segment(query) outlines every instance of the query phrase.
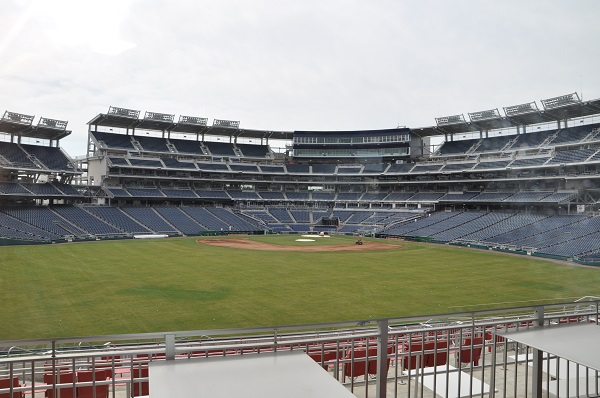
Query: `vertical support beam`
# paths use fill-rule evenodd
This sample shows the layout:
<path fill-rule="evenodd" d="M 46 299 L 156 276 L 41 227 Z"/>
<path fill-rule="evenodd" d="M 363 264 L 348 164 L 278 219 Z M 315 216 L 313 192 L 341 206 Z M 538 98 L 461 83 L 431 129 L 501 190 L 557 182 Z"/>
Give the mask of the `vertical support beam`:
<path fill-rule="evenodd" d="M 533 354 L 532 387 L 532 394 L 533 398 L 542 398 L 542 387 L 543 355 L 543 351 L 533 348 Z M 535 319 L 534 323 L 536 327 L 543 327 L 544 321 L 544 307 L 540 306 L 535 308 L 534 313 Z"/>
<path fill-rule="evenodd" d="M 175 358 L 175 335 L 173 334 L 167 334 L 166 333 L 165 338 L 166 360 L 174 360 Z"/>
<path fill-rule="evenodd" d="M 378 329 L 377 354 L 377 368 L 376 391 L 376 398 L 386 398 L 387 379 L 388 371 L 387 365 L 388 357 L 387 359 L 388 345 L 388 320 L 386 319 L 378 321 Z"/>

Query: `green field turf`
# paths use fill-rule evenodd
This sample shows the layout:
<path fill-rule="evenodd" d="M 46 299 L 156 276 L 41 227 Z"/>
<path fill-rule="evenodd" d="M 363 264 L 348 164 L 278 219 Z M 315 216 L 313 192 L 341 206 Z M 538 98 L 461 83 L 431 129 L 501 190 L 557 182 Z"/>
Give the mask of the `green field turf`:
<path fill-rule="evenodd" d="M 311 253 L 243 250 L 213 247 L 197 243 L 195 238 L 171 238 L 151 240 L 128 240 L 49 245 L 0 247 L 0 339 L 18 339 L 262 326 L 357 320 L 373 318 L 442 313 L 496 307 L 509 307 L 556 299 L 566 301 L 588 295 L 600 296 L 600 269 L 563 265 L 525 257 L 440 245 L 393 241 L 399 248 L 385 251 Z M 295 236 L 259 236 L 250 238 L 277 244 L 297 244 Z M 354 244 L 354 238 L 333 237 L 306 244 Z"/>

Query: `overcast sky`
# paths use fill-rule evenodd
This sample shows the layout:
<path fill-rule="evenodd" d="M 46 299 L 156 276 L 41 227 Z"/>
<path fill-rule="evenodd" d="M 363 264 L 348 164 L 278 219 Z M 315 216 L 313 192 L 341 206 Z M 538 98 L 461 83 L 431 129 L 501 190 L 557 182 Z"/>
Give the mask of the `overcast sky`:
<path fill-rule="evenodd" d="M 575 92 L 587 99 L 600 98 L 600 22 L 600 0 L 498 0 L 494 1 L 430 0 L 117 0 L 2 0 L 0 15 L 0 112 L 7 110 L 36 116 L 36 125 L 40 116 L 69 121 L 68 128 L 74 132 L 60 144 L 72 156 L 86 153 L 87 122 L 112 106 L 171 114 L 196 116 L 240 121 L 241 128 L 281 130 L 350 130 L 432 126 L 436 117 L 500 108 L 535 101 Z"/>

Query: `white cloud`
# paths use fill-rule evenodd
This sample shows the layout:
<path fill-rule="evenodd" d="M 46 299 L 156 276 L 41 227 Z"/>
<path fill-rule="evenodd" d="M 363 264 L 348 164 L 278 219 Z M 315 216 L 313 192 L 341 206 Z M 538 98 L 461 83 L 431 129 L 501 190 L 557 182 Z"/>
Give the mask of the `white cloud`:
<path fill-rule="evenodd" d="M 159 0 L 49 1 L 22 0 L 3 3 L 0 26 L 0 109 L 68 120 L 73 134 L 61 143 L 71 155 L 84 154 L 88 121 L 112 105 L 142 110 L 236 120 L 245 128 L 288 130 L 338 130 L 389 128 L 400 124 L 415 128 L 434 124 L 434 117 L 501 107 L 583 90 L 586 98 L 599 98 L 600 76 L 596 71 L 600 56 L 592 40 L 600 35 L 600 27 L 594 20 L 600 13 L 600 3 L 594 0 L 566 1 L 458 1 L 427 0 L 419 2 L 336 0 L 259 0 L 250 2 L 239 0 Z"/>

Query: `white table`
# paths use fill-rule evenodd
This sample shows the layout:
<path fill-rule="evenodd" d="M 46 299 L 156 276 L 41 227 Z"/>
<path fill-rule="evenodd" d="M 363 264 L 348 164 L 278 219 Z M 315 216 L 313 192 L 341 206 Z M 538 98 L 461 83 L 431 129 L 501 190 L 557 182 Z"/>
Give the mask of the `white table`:
<path fill-rule="evenodd" d="M 597 343 L 600 336 L 600 328 L 594 324 L 575 324 L 577 325 L 537 327 L 519 331 L 498 333 L 503 337 L 526 345 L 542 352 L 554 355 L 560 358 L 564 363 L 559 362 L 559 369 L 562 365 L 563 369 L 558 371 L 558 376 L 567 378 L 567 361 L 570 361 L 569 368 L 569 378 L 575 377 L 577 369 L 579 369 L 579 380 L 575 379 L 573 383 L 569 383 L 569 396 L 575 392 L 575 387 L 582 382 L 584 387 L 591 382 L 593 387 L 596 379 L 594 370 L 600 370 L 600 344 Z M 555 359 L 548 369 L 546 360 L 539 360 L 537 364 L 533 362 L 534 374 L 548 370 L 554 372 L 557 368 Z M 559 392 L 566 393 L 566 386 L 567 380 L 563 379 L 551 384 L 549 389 L 552 391 L 554 385 L 554 393 Z M 540 396 L 539 392 L 546 387 L 541 378 L 537 378 L 537 383 L 534 388 L 533 397 Z M 561 391 L 557 391 L 556 384 L 558 384 Z M 566 384 L 562 392 L 562 383 Z M 580 393 L 585 394 L 585 387 Z"/>
<path fill-rule="evenodd" d="M 149 386 L 151 398 L 169 398 L 205 396 L 213 398 L 224 397 L 266 398 L 271 397 L 301 398 L 310 397 L 320 398 L 339 397 L 355 397 L 349 391 L 303 351 L 286 351 L 274 353 L 252 354 L 240 356 L 224 356 L 151 362 L 149 366 Z"/>
<path fill-rule="evenodd" d="M 580 378 L 573 378 L 548 381 L 548 386 L 545 381 L 542 386 L 544 390 L 548 389 L 549 393 L 555 396 L 564 398 L 585 397 L 589 396 L 592 397 L 600 395 L 600 381 L 596 378 L 578 377 Z M 568 395 L 567 392 L 567 387 L 568 389 Z"/>
<path fill-rule="evenodd" d="M 439 398 L 458 398 L 476 396 L 490 393 L 490 386 L 478 379 L 473 377 L 468 373 L 462 371 L 451 365 L 441 365 L 434 367 L 427 367 L 420 370 L 416 369 L 409 372 L 405 371 L 404 373 L 415 377 L 417 381 L 427 388 L 435 392 Z"/>

